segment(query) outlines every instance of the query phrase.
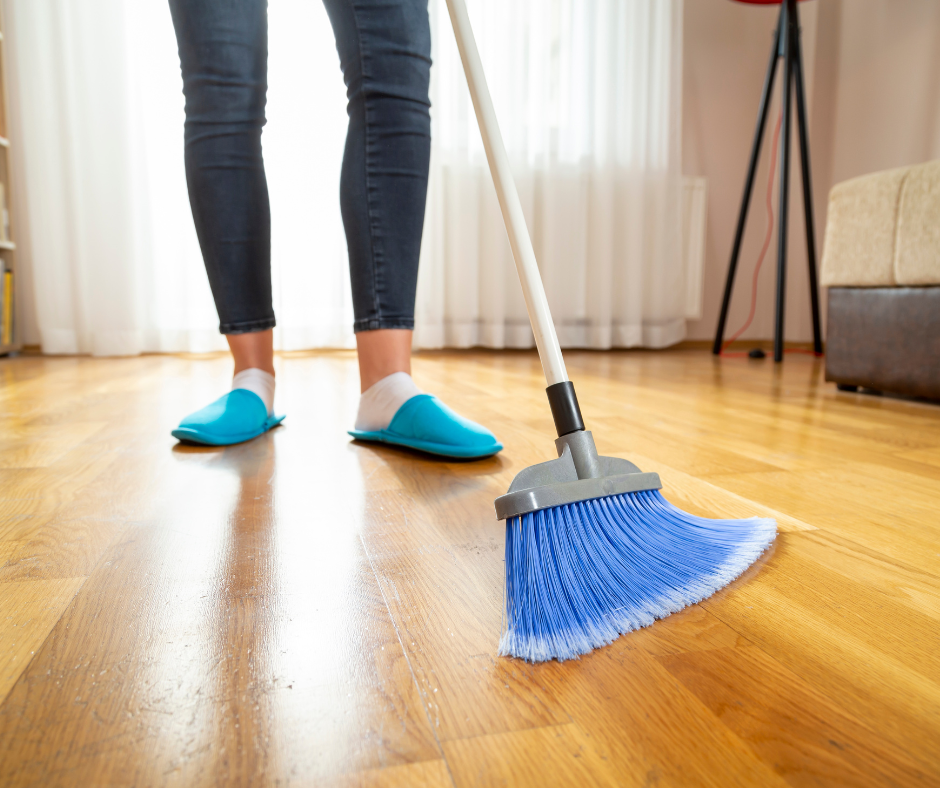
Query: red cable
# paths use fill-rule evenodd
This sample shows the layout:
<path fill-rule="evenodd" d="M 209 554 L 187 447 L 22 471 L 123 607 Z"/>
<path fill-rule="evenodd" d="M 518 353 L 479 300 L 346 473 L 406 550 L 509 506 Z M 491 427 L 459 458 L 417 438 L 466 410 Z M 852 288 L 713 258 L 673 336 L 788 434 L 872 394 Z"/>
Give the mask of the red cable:
<path fill-rule="evenodd" d="M 728 352 L 725 348 L 739 337 L 750 325 L 755 315 L 759 274 L 771 241 L 774 224 L 774 219 L 772 199 L 774 181 L 776 170 L 779 136 L 782 123 L 782 107 L 774 130 L 766 198 L 768 224 L 764 243 L 755 267 L 752 283 L 752 292 L 749 316 L 741 328 L 730 338 L 724 342 L 720 355 L 730 357 L 748 355 L 744 352 Z"/>
<path fill-rule="evenodd" d="M 727 357 L 741 357 L 750 355 L 746 352 L 730 352 L 725 349 L 727 345 L 736 340 L 750 325 L 755 315 L 759 273 L 769 247 L 774 225 L 772 198 L 778 148 L 779 136 L 782 123 L 782 108 L 774 132 L 766 201 L 768 220 L 768 227 L 764 243 L 754 271 L 752 286 L 752 295 L 749 315 L 743 326 L 730 338 L 723 343 L 720 355 Z M 784 349 L 784 353 L 799 353 L 820 357 L 824 354 L 815 351 L 799 348 Z"/>

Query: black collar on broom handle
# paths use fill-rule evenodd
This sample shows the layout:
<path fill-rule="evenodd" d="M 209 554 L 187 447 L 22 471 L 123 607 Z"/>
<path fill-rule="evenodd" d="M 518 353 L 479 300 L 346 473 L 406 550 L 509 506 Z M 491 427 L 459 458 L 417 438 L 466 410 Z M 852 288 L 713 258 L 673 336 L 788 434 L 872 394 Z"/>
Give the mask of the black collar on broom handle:
<path fill-rule="evenodd" d="M 598 456 L 591 432 L 585 430 L 573 384 L 569 380 L 505 147 L 503 142 L 464 0 L 446 0 L 465 74 L 517 270 L 547 385 L 547 393 L 558 437 L 555 443 L 560 458 L 524 469 L 514 479 L 507 494 L 496 499 L 497 518 L 505 519 L 541 509 L 604 496 L 662 488 L 656 473 L 644 473 L 634 464 L 622 459 Z"/>

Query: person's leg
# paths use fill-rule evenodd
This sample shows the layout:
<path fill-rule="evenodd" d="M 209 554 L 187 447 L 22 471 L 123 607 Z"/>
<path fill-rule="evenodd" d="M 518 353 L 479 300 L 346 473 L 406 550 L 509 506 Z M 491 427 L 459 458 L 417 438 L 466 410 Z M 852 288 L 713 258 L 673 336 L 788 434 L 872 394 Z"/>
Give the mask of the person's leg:
<path fill-rule="evenodd" d="M 362 393 L 354 437 L 399 443 L 451 456 L 486 456 L 502 448 L 489 431 L 456 415 L 432 396 L 420 392 L 410 378 L 410 356 L 419 255 L 424 218 L 430 153 L 430 30 L 426 0 L 324 0 L 335 34 L 347 91 L 349 123 L 341 177 L 341 206 L 348 246 Z"/>
<path fill-rule="evenodd" d="M 347 238 L 362 386 L 363 392 L 381 377 L 394 372 L 410 372 L 410 334 L 413 327 L 414 301 L 425 204 L 430 150 L 430 125 L 428 89 L 430 74 L 430 34 L 426 0 L 399 0 L 395 2 L 368 0 L 324 0 L 334 29 L 348 96 L 349 124 L 341 177 L 341 207 Z"/>
<path fill-rule="evenodd" d="M 412 331 L 407 329 L 380 329 L 372 331 L 361 331 L 356 334 L 357 349 L 360 373 L 361 392 L 364 392 L 384 378 L 399 371 L 411 375 L 411 355 Z"/>
<path fill-rule="evenodd" d="M 220 432 L 209 442 L 226 443 L 226 439 L 263 431 L 273 409 L 273 358 L 272 331 L 276 321 L 272 304 L 270 266 L 270 211 L 261 147 L 261 134 L 265 121 L 267 49 L 267 0 L 169 0 L 178 43 L 185 100 L 185 167 L 193 217 L 220 323 L 220 330 L 226 337 L 235 360 L 234 388 L 243 392 L 233 398 L 226 395 L 222 411 L 214 404 L 183 420 L 178 437 L 196 439 L 182 427 L 199 422 L 210 434 L 215 427 L 200 421 L 221 413 Z M 235 404 L 251 413 L 237 414 L 238 430 L 229 429 Z M 250 391 L 261 400 L 260 404 L 243 394 Z M 263 403 L 266 414 L 254 407 Z"/>
<path fill-rule="evenodd" d="M 270 259 L 270 212 L 261 146 L 261 135 L 265 120 L 267 53 L 266 0 L 169 0 L 177 36 L 185 100 L 185 167 L 193 218 L 220 321 L 220 331 L 226 335 L 265 331 L 275 326 L 271 294 Z"/>
<path fill-rule="evenodd" d="M 235 362 L 234 369 L 234 376 L 248 369 L 259 369 L 273 377 L 275 373 L 273 362 L 273 329 L 263 331 L 237 334 L 227 334 L 226 337 Z"/>

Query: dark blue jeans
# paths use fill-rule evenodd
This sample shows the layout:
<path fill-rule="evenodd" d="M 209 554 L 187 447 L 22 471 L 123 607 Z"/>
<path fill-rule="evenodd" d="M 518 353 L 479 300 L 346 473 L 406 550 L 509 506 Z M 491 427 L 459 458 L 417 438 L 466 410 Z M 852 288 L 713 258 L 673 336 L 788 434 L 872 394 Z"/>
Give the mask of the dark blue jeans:
<path fill-rule="evenodd" d="M 347 92 L 349 122 L 340 183 L 340 201 L 349 254 L 356 331 L 412 327 L 418 264 L 425 207 L 430 150 L 429 81 L 431 59 L 427 0 L 323 0 L 333 27 Z M 267 88 L 267 0 L 169 0 L 180 54 L 185 100 L 185 166 L 193 216 L 223 334 L 268 330 L 275 325 L 270 276 L 270 210 L 261 147 Z"/>

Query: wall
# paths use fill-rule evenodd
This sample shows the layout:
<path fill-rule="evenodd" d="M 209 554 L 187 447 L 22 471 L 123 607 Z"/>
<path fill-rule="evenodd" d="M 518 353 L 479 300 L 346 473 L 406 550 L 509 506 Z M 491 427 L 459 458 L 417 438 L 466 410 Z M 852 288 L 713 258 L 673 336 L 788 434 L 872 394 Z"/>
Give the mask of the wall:
<path fill-rule="evenodd" d="M 827 194 L 833 183 L 873 171 L 940 158 L 940 4 L 932 0 L 815 0 L 800 3 L 809 112 L 818 254 L 822 252 Z M 766 66 L 779 7 L 759 7 L 723 0 L 685 0 L 683 157 L 685 174 L 708 177 L 709 196 L 703 319 L 689 323 L 689 339 L 711 339 L 714 334 Z M 794 147 L 791 183 L 786 335 L 788 340 L 807 341 L 812 337 L 798 151 Z M 769 139 L 779 108 L 779 96 L 774 98 L 759 169 L 728 324 L 729 335 L 745 322 L 750 302 L 752 272 L 766 232 L 766 198 Z M 758 291 L 757 316 L 744 338 L 772 338 L 776 258 L 776 233 L 762 269 Z"/>

